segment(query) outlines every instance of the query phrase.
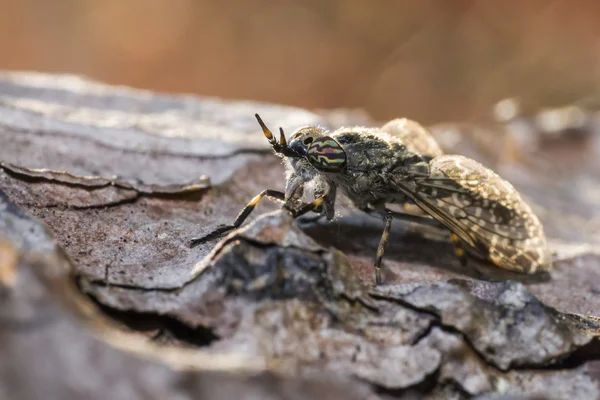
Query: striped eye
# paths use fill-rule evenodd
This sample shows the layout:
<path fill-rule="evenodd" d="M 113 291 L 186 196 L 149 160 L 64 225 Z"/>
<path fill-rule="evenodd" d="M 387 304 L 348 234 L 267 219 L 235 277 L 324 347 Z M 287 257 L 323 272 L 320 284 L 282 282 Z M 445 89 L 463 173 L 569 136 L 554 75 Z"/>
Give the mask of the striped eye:
<path fill-rule="evenodd" d="M 346 155 L 340 144 L 332 138 L 327 136 L 325 136 L 313 140 L 308 148 L 307 155 L 310 162 L 314 167 L 320 170 L 328 172 L 340 172 L 346 165 Z"/>

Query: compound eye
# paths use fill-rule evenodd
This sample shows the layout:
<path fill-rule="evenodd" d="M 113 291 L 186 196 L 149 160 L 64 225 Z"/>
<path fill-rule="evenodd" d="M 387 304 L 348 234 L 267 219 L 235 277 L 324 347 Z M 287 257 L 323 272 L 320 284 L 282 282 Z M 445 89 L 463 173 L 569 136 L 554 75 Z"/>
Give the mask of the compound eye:
<path fill-rule="evenodd" d="M 313 140 L 307 152 L 309 162 L 317 169 L 327 172 L 340 172 L 346 167 L 346 156 L 345 152 L 339 143 L 329 136 L 325 136 Z"/>

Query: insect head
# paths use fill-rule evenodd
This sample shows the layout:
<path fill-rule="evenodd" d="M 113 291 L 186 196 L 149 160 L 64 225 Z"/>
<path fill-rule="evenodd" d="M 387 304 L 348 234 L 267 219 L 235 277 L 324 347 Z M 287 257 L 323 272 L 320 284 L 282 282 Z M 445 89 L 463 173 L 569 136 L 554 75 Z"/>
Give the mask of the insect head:
<path fill-rule="evenodd" d="M 307 159 L 314 168 L 324 172 L 341 172 L 346 166 L 347 159 L 345 151 L 339 143 L 331 137 L 324 134 L 319 128 L 311 126 L 300 128 L 292 135 L 290 144 L 288 145 L 282 128 L 280 128 L 280 139 L 278 143 L 271 132 L 266 126 L 257 113 L 256 117 L 266 137 L 276 153 L 289 157 L 303 158 Z"/>

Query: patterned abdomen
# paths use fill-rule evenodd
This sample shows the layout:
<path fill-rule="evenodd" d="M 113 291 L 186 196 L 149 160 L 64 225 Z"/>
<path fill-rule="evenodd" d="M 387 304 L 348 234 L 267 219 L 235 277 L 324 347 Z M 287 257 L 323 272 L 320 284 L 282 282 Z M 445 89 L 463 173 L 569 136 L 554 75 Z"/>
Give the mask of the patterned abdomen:
<path fill-rule="evenodd" d="M 475 161 L 462 156 L 453 155 L 437 157 L 430 162 L 430 177 L 417 180 L 414 196 L 414 202 L 460 237 L 468 251 L 488 259 L 501 268 L 526 273 L 533 273 L 540 270 L 549 270 L 552 266 L 551 254 L 548 249 L 545 235 L 541 223 L 513 186 L 495 173 Z"/>

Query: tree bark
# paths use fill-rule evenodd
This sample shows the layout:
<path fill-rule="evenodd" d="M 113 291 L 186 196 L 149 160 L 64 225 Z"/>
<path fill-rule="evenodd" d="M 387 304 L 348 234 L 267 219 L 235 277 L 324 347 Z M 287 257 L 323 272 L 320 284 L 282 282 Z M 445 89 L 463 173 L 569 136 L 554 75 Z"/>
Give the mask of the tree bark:
<path fill-rule="evenodd" d="M 471 261 L 468 269 L 460 268 L 445 237 L 395 220 L 385 261 L 385 285 L 374 287 L 372 265 L 383 222 L 352 209 L 342 198 L 340 216 L 332 222 L 294 221 L 274 203 L 264 200 L 242 228 L 191 248 L 189 241 L 231 223 L 242 207 L 263 189 L 284 189 L 284 170 L 254 121 L 256 112 L 273 128 L 281 126 L 288 132 L 310 122 L 333 128 L 353 124 L 380 125 L 358 112 L 338 110 L 317 112 L 259 103 L 164 95 L 99 84 L 71 76 L 7 73 L 0 75 L 0 359 L 0 399 L 139 398 L 332 398 L 485 398 L 497 394 L 527 397 L 585 399 L 600 398 L 600 319 L 600 259 L 599 138 L 593 130 L 582 137 L 546 138 L 530 122 L 528 131 L 537 145 L 531 148 L 515 146 L 514 126 L 493 125 L 474 129 L 451 123 L 430 128 L 447 153 L 465 154 L 498 171 L 526 197 L 543 222 L 556 258 L 552 273 L 530 277 L 501 271 L 484 262 Z"/>

